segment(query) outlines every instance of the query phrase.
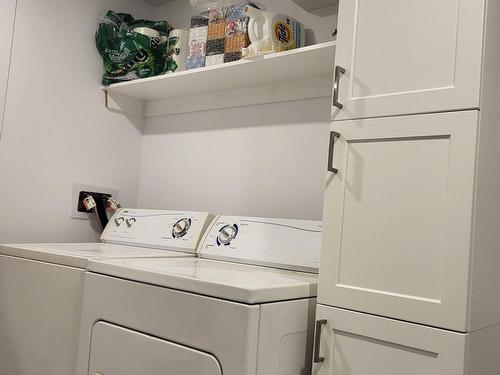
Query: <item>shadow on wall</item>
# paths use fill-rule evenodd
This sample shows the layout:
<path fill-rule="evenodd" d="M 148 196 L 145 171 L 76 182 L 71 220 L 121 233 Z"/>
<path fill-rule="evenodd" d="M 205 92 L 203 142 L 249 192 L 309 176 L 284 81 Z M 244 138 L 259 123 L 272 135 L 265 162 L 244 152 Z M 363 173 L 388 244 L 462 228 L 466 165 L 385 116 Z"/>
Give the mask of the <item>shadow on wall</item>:
<path fill-rule="evenodd" d="M 241 107 L 172 115 L 168 116 L 147 118 L 145 121 L 144 134 L 150 135 L 174 133 L 201 132 L 252 127 L 290 125 L 299 124 L 330 123 L 330 103 L 328 98 L 315 99 Z"/>
<path fill-rule="evenodd" d="M 124 116 L 129 122 L 131 124 L 142 134 L 144 130 L 144 118 L 116 110 L 109 106 L 108 101 L 110 100 L 103 89 L 103 103 L 109 112 Z M 126 108 L 131 102 L 127 102 L 123 103 L 120 101 L 128 99 L 124 97 L 114 96 L 113 100 L 117 105 L 119 107 Z"/>

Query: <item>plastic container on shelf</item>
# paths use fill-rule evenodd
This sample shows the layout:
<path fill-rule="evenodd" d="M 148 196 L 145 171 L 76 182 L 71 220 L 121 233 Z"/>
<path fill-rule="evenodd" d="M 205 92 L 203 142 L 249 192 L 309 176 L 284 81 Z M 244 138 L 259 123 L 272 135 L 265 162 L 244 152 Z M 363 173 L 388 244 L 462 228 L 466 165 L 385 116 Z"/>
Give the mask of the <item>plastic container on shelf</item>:
<path fill-rule="evenodd" d="M 285 15 L 272 13 L 263 11 L 247 5 L 244 10 L 245 14 L 249 17 L 248 32 L 251 44 L 248 48 L 242 48 L 243 57 L 249 58 L 276 52 L 284 51 L 302 47 L 305 45 L 305 30 L 303 24 L 295 19 Z"/>

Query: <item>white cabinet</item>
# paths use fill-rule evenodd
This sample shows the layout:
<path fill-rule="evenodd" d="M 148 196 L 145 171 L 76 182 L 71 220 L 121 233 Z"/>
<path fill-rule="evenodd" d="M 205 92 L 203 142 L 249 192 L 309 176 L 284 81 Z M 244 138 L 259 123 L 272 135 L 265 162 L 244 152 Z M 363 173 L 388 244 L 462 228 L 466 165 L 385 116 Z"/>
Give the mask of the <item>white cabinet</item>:
<path fill-rule="evenodd" d="M 468 328 L 468 300 L 470 253 L 478 111 L 333 122 L 330 149 L 330 171 L 327 176 L 324 207 L 324 229 L 321 258 L 319 303 L 465 332 Z"/>
<path fill-rule="evenodd" d="M 481 337 L 471 334 L 464 334 L 343 310 L 319 305 L 317 312 L 317 325 L 314 368 L 312 375 L 486 375 L 494 375 L 499 370 L 491 365 L 499 362 L 493 357 L 499 351 L 487 349 L 487 344 L 495 347 L 492 334 Z M 483 363 L 475 360 L 482 357 Z"/>
<path fill-rule="evenodd" d="M 340 0 L 338 34 L 336 57 L 337 100 L 344 108 L 333 107 L 333 118 L 338 120 L 479 108 L 484 9 L 484 0 L 426 0 L 422 1 L 406 0 Z"/>
<path fill-rule="evenodd" d="M 500 302 L 498 295 L 500 260 L 500 191 L 499 104 L 500 74 L 498 40 L 500 33 L 500 2 L 480 0 L 413 1 L 409 0 L 340 0 L 339 20 L 330 147 L 324 204 L 324 219 L 313 375 L 498 375 L 500 367 Z"/>

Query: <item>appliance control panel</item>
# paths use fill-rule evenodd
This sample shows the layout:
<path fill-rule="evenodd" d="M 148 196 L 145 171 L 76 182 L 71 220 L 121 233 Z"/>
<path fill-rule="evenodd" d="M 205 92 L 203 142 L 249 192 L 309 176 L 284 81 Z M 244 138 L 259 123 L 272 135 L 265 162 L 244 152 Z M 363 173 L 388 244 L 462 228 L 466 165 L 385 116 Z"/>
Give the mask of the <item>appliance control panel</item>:
<path fill-rule="evenodd" d="M 298 271 L 317 273 L 319 268 L 322 228 L 322 222 L 318 221 L 228 216 L 217 216 L 203 238 L 198 250 L 198 256 L 206 258 L 286 269 Z"/>
<path fill-rule="evenodd" d="M 102 242 L 126 245 L 195 253 L 200 240 L 214 216 L 206 212 L 176 211 L 161 210 L 131 209 L 122 208 L 111 218 L 101 237 Z"/>

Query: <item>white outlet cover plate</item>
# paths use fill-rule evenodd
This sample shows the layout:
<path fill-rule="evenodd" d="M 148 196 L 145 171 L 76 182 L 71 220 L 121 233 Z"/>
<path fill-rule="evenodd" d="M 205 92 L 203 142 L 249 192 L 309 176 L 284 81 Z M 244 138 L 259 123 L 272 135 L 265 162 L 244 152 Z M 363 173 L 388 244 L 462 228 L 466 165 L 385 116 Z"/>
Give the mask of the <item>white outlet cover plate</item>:
<path fill-rule="evenodd" d="M 71 212 L 71 218 L 76 219 L 90 219 L 90 213 L 78 212 L 77 208 L 78 206 L 78 200 L 80 191 L 89 191 L 110 194 L 116 199 L 118 199 L 118 190 L 114 188 L 99 187 L 99 186 L 77 183 L 75 183 L 73 187 L 72 203 Z"/>

